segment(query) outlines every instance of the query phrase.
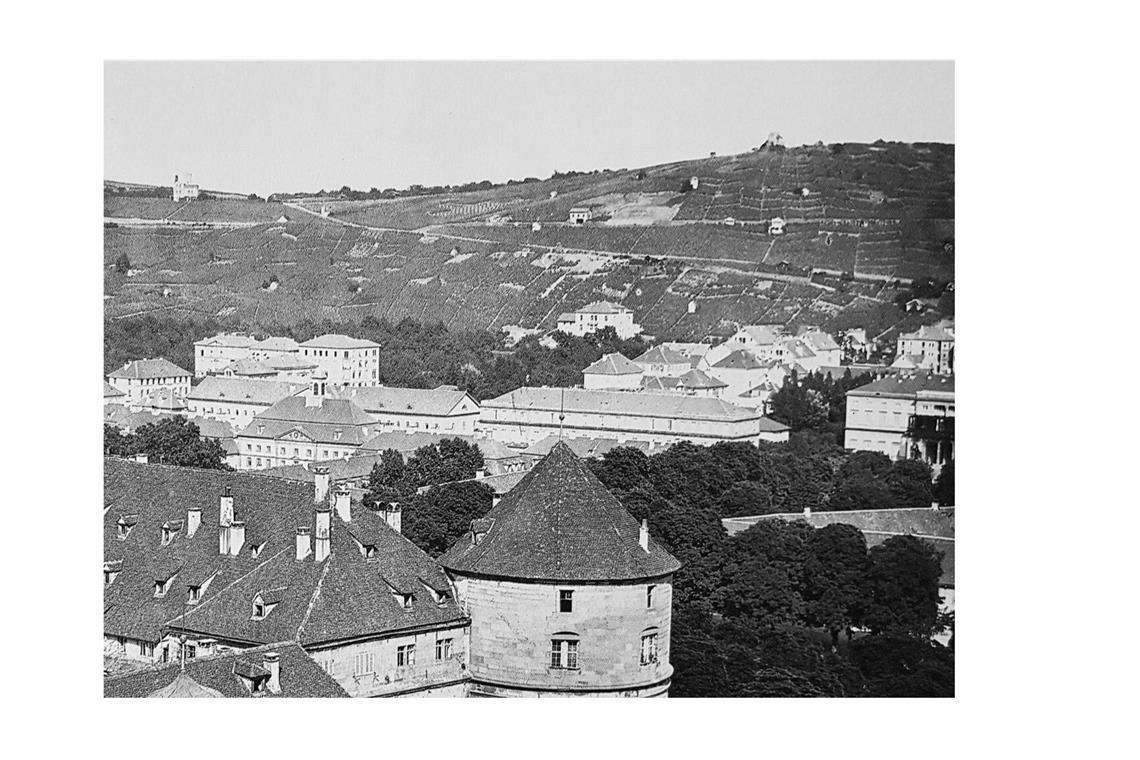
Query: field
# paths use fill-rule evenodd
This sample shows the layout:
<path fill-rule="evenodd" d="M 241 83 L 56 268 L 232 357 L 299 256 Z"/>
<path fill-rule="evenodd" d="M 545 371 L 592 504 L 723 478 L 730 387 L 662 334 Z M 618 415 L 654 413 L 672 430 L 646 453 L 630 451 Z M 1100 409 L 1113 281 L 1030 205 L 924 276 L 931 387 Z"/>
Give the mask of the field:
<path fill-rule="evenodd" d="M 762 152 L 509 185 L 482 191 L 376 201 L 330 201 L 332 218 L 319 217 L 320 200 L 303 200 L 305 210 L 278 203 L 239 200 L 180 203 L 154 198 L 105 197 L 105 216 L 191 222 L 235 222 L 253 225 L 237 229 L 118 226 L 105 229 L 105 310 L 110 317 L 158 311 L 238 319 L 249 325 L 287 324 L 305 317 L 358 320 L 369 314 L 396 320 L 403 317 L 496 329 L 506 324 L 552 329 L 557 314 L 596 299 L 616 300 L 634 309 L 648 333 L 679 339 L 698 338 L 742 322 L 877 324 L 901 317 L 891 302 L 898 291 L 888 282 L 809 282 L 812 268 L 876 278 L 953 278 L 953 254 L 943 248 L 953 237 L 953 146 L 884 144 L 808 147 L 773 153 Z M 591 206 L 597 220 L 579 227 L 566 222 L 571 206 Z M 131 260 L 131 275 L 116 274 L 110 266 L 122 252 Z M 788 221 L 785 235 L 769 235 L 768 223 L 776 215 Z"/>

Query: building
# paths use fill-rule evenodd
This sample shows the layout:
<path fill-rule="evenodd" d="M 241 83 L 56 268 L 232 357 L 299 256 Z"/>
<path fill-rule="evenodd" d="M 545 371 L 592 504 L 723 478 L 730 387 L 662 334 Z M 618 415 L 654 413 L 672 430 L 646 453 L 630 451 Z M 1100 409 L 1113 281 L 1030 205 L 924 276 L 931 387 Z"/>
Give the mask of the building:
<path fill-rule="evenodd" d="M 251 358 L 236 361 L 223 368 L 219 374 L 224 377 L 238 377 L 250 379 L 276 379 L 278 373 L 266 363 Z"/>
<path fill-rule="evenodd" d="M 739 349 L 719 360 L 707 370 L 707 374 L 725 383 L 722 395 L 728 399 L 733 399 L 746 393 L 766 381 L 771 382 L 778 387 L 783 381 L 786 372 L 776 360 L 761 360 L 748 350 Z"/>
<path fill-rule="evenodd" d="M 378 431 L 401 430 L 405 432 L 422 431 L 445 435 L 473 435 L 480 415 L 479 404 L 467 393 L 452 386 L 440 386 L 434 389 L 419 389 L 376 386 L 370 387 L 344 388 L 336 393 L 337 398 L 349 399 L 375 419 L 375 426 Z"/>
<path fill-rule="evenodd" d="M 180 175 L 175 173 L 173 184 L 173 200 L 176 202 L 184 200 L 193 200 L 199 198 L 199 186 L 192 183 L 192 175 L 188 174 Z"/>
<path fill-rule="evenodd" d="M 313 377 L 311 389 L 304 395 L 293 395 L 282 399 L 254 417 L 236 437 L 241 462 L 240 469 L 259 469 L 351 457 L 378 429 L 377 421 L 351 400 L 327 396 L 327 380 L 318 372 Z"/>
<path fill-rule="evenodd" d="M 572 224 L 579 225 L 583 224 L 591 219 L 591 212 L 589 208 L 583 207 L 573 207 L 569 213 L 569 220 Z"/>
<path fill-rule="evenodd" d="M 937 474 L 943 464 L 954 460 L 954 376 L 923 372 L 893 374 L 849 391 L 846 396 L 845 448 L 855 450 L 879 451 L 892 459 L 918 459 L 930 464 Z"/>
<path fill-rule="evenodd" d="M 483 432 L 504 443 L 530 445 L 551 434 L 563 434 L 566 438 L 585 437 L 608 437 L 623 441 L 640 441 L 669 444 L 684 441 L 705 445 L 721 441 L 739 441 L 757 443 L 761 440 L 787 441 L 789 428 L 765 417 L 759 412 L 730 404 L 718 399 L 685 395 L 540 387 L 523 387 L 493 399 L 484 401 L 479 425 Z"/>
<path fill-rule="evenodd" d="M 657 345 L 632 360 L 641 367 L 646 376 L 658 376 L 679 377 L 693 368 L 693 362 L 691 356 L 666 345 Z"/>
<path fill-rule="evenodd" d="M 104 392 L 103 401 L 104 407 L 113 406 L 127 407 L 130 402 L 126 393 L 111 385 L 105 379 L 104 384 Z"/>
<path fill-rule="evenodd" d="M 727 387 L 726 383 L 705 373 L 698 369 L 692 369 L 678 377 L 676 389 L 679 392 L 702 397 L 720 398 Z"/>
<path fill-rule="evenodd" d="M 818 329 L 806 329 L 798 332 L 796 337 L 808 346 L 813 356 L 811 369 L 815 370 L 823 366 L 836 366 L 840 364 L 843 357 L 843 349 L 832 336 Z"/>
<path fill-rule="evenodd" d="M 901 359 L 905 358 L 909 360 L 909 366 L 930 370 L 939 374 L 951 374 L 954 370 L 954 351 L 955 339 L 953 330 L 942 326 L 934 325 L 921 327 L 912 333 L 900 334 L 897 340 L 896 358 Z"/>
<path fill-rule="evenodd" d="M 184 414 L 187 410 L 187 404 L 185 398 L 168 388 L 159 388 L 145 393 L 136 401 L 129 406 L 133 412 L 145 412 L 153 414 L 167 413 Z"/>
<path fill-rule="evenodd" d="M 519 472 L 528 469 L 533 463 L 521 449 L 515 449 L 489 438 L 477 436 L 455 435 L 446 435 L 422 432 L 395 432 L 380 432 L 365 442 L 358 450 L 353 458 L 364 457 L 376 457 L 388 450 L 398 451 L 406 459 L 414 455 L 416 451 L 425 446 L 437 446 L 445 439 L 456 439 L 478 446 L 484 460 L 484 473 L 489 476 Z"/>
<path fill-rule="evenodd" d="M 583 385 L 587 389 L 636 390 L 641 387 L 643 372 L 643 367 L 619 353 L 612 353 L 606 355 L 583 370 Z"/>
<path fill-rule="evenodd" d="M 437 563 L 399 534 L 399 512 L 375 513 L 352 503 L 345 491 L 329 493 L 327 480 L 313 486 L 255 474 L 142 464 L 115 458 L 104 459 L 104 656 L 116 660 L 158 663 L 203 660 L 185 670 L 201 686 L 225 693 L 222 685 L 195 669 L 235 653 L 230 672 L 256 683 L 272 677 L 274 668 L 265 648 L 278 653 L 279 681 L 284 690 L 292 667 L 304 667 L 276 648 L 283 642 L 294 642 L 349 696 L 464 696 L 467 688 L 467 651 L 469 620 L 457 600 L 454 587 Z"/>
<path fill-rule="evenodd" d="M 786 223 L 784 219 L 780 217 L 775 217 L 770 221 L 768 229 L 768 234 L 777 235 L 784 234 L 785 231 Z"/>
<path fill-rule="evenodd" d="M 634 322 L 634 311 L 619 304 L 603 301 L 597 301 L 589 304 L 576 311 L 561 314 L 557 320 L 557 331 L 581 337 L 601 330 L 607 327 L 613 327 L 621 339 L 629 339 L 641 333 L 642 327 Z"/>
<path fill-rule="evenodd" d="M 784 361 L 788 357 L 782 325 L 748 325 L 742 327 L 722 343 L 715 346 L 706 353 L 703 361 L 706 366 L 712 366 L 730 353 L 743 349 L 749 352 L 758 359 L 765 361 Z"/>
<path fill-rule="evenodd" d="M 682 565 L 651 538 L 647 523 L 638 524 L 565 443 L 560 443 L 513 489 L 440 558 L 470 618 L 470 695 L 484 697 L 667 696 L 671 679 L 670 651 L 672 576 Z"/>
<path fill-rule="evenodd" d="M 313 360 L 327 375 L 328 383 L 335 386 L 367 387 L 379 385 L 379 344 L 371 341 L 353 338 L 344 335 L 326 334 L 300 344 L 300 358 Z"/>
<path fill-rule="evenodd" d="M 195 377 L 204 377 L 211 374 L 219 373 L 225 368 L 235 362 L 250 358 L 252 346 L 257 342 L 252 336 L 236 333 L 221 333 L 214 336 L 195 341 L 194 346 L 195 366 L 194 371 Z"/>
<path fill-rule="evenodd" d="M 302 393 L 308 388 L 308 384 L 284 382 L 238 377 L 209 376 L 194 387 L 186 397 L 187 410 L 190 414 L 224 421 L 239 429 L 249 424 L 255 416 L 265 411 L 284 398 Z"/>
<path fill-rule="evenodd" d="M 123 672 L 104 674 L 104 698 L 241 698 L 280 697 L 313 698 L 348 697 L 348 693 L 295 642 L 285 641 L 207 658 L 197 657 L 127 669 Z M 109 660 L 109 664 L 117 665 L 119 661 Z"/>
<path fill-rule="evenodd" d="M 288 356 L 296 357 L 300 351 L 300 344 L 288 337 L 275 337 L 271 336 L 253 343 L 250 347 L 250 357 L 256 360 L 268 362 L 270 360 Z"/>
<path fill-rule="evenodd" d="M 939 583 L 940 612 L 953 612 L 955 608 L 955 533 L 954 506 L 948 507 L 885 509 L 878 510 L 820 511 L 806 510 L 802 513 L 784 513 L 723 519 L 722 523 L 730 536 L 747 529 L 761 520 L 803 521 L 817 529 L 833 524 L 851 525 L 862 532 L 869 548 L 895 536 L 912 535 L 920 538 L 941 554 L 941 575 Z M 947 631 L 936 635 L 934 639 L 944 644 L 948 643 L 954 632 Z"/>
<path fill-rule="evenodd" d="M 127 404 L 138 404 L 146 393 L 161 389 L 165 389 L 180 397 L 185 397 L 190 391 L 192 374 L 164 358 L 138 360 L 127 363 L 107 376 L 107 382 L 112 386 L 126 395 Z"/>
<path fill-rule="evenodd" d="M 591 437 L 561 438 L 557 435 L 550 435 L 528 447 L 523 452 L 525 456 L 533 460 L 531 466 L 550 454 L 554 447 L 560 443 L 568 446 L 575 455 L 584 459 L 601 457 L 613 449 L 621 447 L 635 448 L 649 455 L 657 453 L 667 447 L 660 445 L 655 445 L 640 441 L 620 441 L 613 438 Z"/>

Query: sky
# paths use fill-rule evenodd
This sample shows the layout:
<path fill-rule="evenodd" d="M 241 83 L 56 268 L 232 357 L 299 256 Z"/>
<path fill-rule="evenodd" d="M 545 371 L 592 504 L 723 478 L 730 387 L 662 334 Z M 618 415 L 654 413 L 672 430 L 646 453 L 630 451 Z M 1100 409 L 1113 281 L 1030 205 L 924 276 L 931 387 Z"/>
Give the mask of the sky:
<path fill-rule="evenodd" d="M 104 178 L 169 186 L 175 173 L 190 173 L 204 189 L 261 194 L 351 187 L 365 189 L 548 177 L 554 171 L 633 168 L 706 155 L 740 153 L 762 144 L 770 132 L 780 132 L 786 145 L 883 140 L 949 142 L 954 140 L 954 63 L 949 62 L 185 62 L 106 62 L 104 72 Z"/>

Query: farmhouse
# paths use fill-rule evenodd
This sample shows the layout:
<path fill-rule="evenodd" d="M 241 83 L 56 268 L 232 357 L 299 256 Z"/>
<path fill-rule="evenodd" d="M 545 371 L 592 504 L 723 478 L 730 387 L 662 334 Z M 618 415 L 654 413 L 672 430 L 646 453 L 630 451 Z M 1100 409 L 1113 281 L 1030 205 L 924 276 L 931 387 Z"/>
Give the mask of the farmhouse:
<path fill-rule="evenodd" d="M 954 376 L 925 372 L 892 374 L 846 393 L 845 449 L 878 451 L 893 459 L 917 459 L 928 463 L 937 473 L 943 464 L 954 460 Z"/>
<path fill-rule="evenodd" d="M 110 373 L 106 379 L 109 384 L 126 395 L 126 401 L 131 404 L 138 404 L 146 393 L 161 389 L 165 389 L 180 397 L 185 397 L 189 391 L 192 376 L 190 372 L 181 368 L 164 358 L 138 360 L 127 363 Z"/>
<path fill-rule="evenodd" d="M 755 443 L 761 440 L 787 441 L 788 428 L 764 417 L 758 412 L 735 406 L 718 399 L 676 394 L 660 394 L 544 387 L 522 387 L 497 398 L 483 401 L 480 428 L 498 441 L 529 445 L 553 433 L 561 433 L 566 437 L 612 437 L 622 441 L 643 441 L 651 443 L 673 443 L 684 441 L 707 445 L 720 441 L 741 441 Z"/>
<path fill-rule="evenodd" d="M 607 301 L 597 301 L 589 304 L 574 312 L 562 313 L 557 320 L 557 331 L 581 337 L 612 326 L 620 338 L 629 339 L 641 333 L 642 327 L 634 322 L 634 312 L 625 306 Z"/>

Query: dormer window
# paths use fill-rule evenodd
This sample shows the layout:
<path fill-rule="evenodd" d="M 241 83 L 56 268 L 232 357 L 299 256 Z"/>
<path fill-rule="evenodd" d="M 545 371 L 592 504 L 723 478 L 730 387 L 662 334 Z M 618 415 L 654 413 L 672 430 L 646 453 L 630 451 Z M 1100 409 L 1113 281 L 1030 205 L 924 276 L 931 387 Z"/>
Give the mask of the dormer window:
<path fill-rule="evenodd" d="M 169 581 L 156 580 L 155 583 L 154 597 L 161 597 L 165 596 L 167 590 L 169 585 Z"/>
<path fill-rule="evenodd" d="M 131 530 L 137 523 L 138 519 L 137 515 L 125 515 L 120 518 L 117 525 L 118 529 L 118 539 L 125 539 L 129 534 Z"/>
<path fill-rule="evenodd" d="M 252 545 L 250 549 L 250 554 L 251 558 L 258 558 L 265 546 L 265 542 Z"/>
<path fill-rule="evenodd" d="M 187 600 L 189 604 L 195 604 L 201 599 L 202 587 L 197 585 L 192 585 L 188 587 L 188 598 Z"/>
<path fill-rule="evenodd" d="M 109 562 L 105 562 L 103 567 L 104 579 L 104 585 L 108 586 L 112 584 L 121 570 L 122 566 L 122 559 Z"/>
<path fill-rule="evenodd" d="M 449 594 L 447 588 L 438 587 L 434 587 L 421 579 L 421 584 L 428 592 L 436 604 L 442 607 L 446 605 L 449 599 Z"/>
<path fill-rule="evenodd" d="M 403 609 L 410 609 L 412 606 L 414 595 L 409 593 L 400 593 L 396 592 L 394 596 Z"/>
<path fill-rule="evenodd" d="M 259 620 L 264 618 L 266 614 L 266 605 L 259 600 L 255 600 L 253 604 L 253 619 Z"/>
<path fill-rule="evenodd" d="M 273 610 L 281 600 L 285 588 L 260 592 L 253 598 L 251 620 L 261 620 L 267 617 Z"/>

